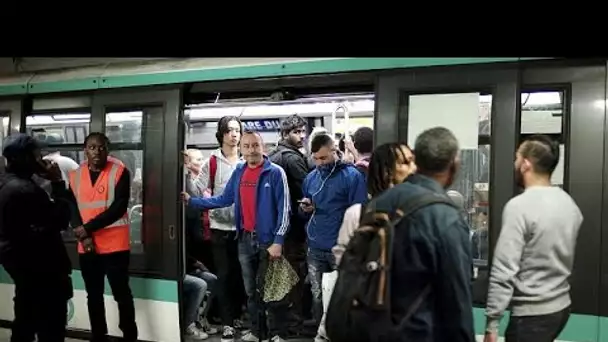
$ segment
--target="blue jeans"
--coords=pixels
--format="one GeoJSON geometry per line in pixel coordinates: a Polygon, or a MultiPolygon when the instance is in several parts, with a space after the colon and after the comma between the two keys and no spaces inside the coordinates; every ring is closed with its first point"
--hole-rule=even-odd
{"type": "Polygon", "coordinates": [[[186,326],[188,326],[197,320],[198,309],[203,301],[207,291],[217,279],[214,275],[208,272],[200,272],[204,279],[194,275],[186,274],[184,278],[183,286],[184,290],[184,317],[186,322],[186,326]],[[206,281],[209,280],[209,283],[206,281]]]}
{"type": "Polygon", "coordinates": [[[268,267],[269,256],[266,250],[270,245],[264,244],[260,244],[255,233],[240,232],[238,246],[239,261],[241,265],[243,279],[246,293],[248,298],[247,302],[247,306],[252,325],[251,332],[261,340],[269,337],[268,336],[261,336],[260,327],[260,315],[266,320],[266,314],[259,315],[263,312],[268,312],[268,319],[267,324],[269,336],[270,337],[279,336],[286,339],[287,331],[286,319],[288,311],[288,304],[286,299],[278,302],[267,303],[263,303],[260,296],[263,292],[265,274],[268,267]],[[260,309],[260,304],[264,306],[260,309]]]}
{"type": "Polygon", "coordinates": [[[308,270],[311,288],[313,303],[313,317],[316,323],[320,324],[323,313],[322,290],[322,277],[323,273],[335,271],[336,267],[336,263],[335,258],[332,252],[318,249],[309,248],[307,255],[308,270]]]}

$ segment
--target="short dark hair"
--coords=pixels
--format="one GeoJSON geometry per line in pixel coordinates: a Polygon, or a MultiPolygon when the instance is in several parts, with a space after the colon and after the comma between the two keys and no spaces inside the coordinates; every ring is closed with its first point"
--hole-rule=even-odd
{"type": "Polygon", "coordinates": [[[249,129],[245,129],[242,134],[243,136],[246,135],[257,135],[263,142],[263,139],[260,132],[259,132],[255,130],[249,129]]]}
{"type": "Polygon", "coordinates": [[[106,146],[106,147],[110,145],[110,141],[109,139],[104,133],[100,132],[91,132],[85,139],[84,144],[85,148],[88,142],[91,138],[96,138],[101,140],[106,146]]]}
{"type": "Polygon", "coordinates": [[[330,147],[334,147],[334,140],[327,134],[317,134],[313,139],[311,143],[311,152],[314,153],[318,152],[321,148],[325,146],[330,147]]]}
{"type": "Polygon", "coordinates": [[[420,172],[437,173],[446,171],[454,161],[459,151],[459,145],[457,139],[451,131],[444,127],[435,127],[426,130],[419,134],[415,142],[414,153],[417,166],[420,172]]]}
{"type": "Polygon", "coordinates": [[[372,128],[366,127],[360,127],[354,132],[353,139],[354,146],[356,150],[360,153],[372,153],[374,146],[374,133],[372,128]]]}
{"type": "Polygon", "coordinates": [[[237,121],[242,130],[243,125],[239,118],[236,116],[225,116],[221,118],[218,122],[216,134],[216,138],[220,147],[222,146],[223,142],[223,138],[225,134],[229,132],[229,122],[233,121],[237,121]]]}
{"type": "Polygon", "coordinates": [[[554,171],[559,162],[560,156],[559,144],[545,135],[533,135],[523,141],[520,145],[519,152],[522,157],[530,161],[535,172],[539,174],[549,175],[550,176],[554,171]]]}
{"type": "Polygon", "coordinates": [[[296,114],[293,114],[281,120],[280,125],[280,133],[282,138],[285,134],[289,133],[293,130],[307,125],[307,122],[300,116],[296,114]]]}

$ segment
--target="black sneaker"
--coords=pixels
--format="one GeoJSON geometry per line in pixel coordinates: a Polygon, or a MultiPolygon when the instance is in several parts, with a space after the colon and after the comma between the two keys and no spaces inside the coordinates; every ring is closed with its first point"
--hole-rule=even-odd
{"type": "Polygon", "coordinates": [[[228,326],[224,326],[223,329],[221,340],[221,342],[234,342],[235,329],[232,327],[228,326]]]}

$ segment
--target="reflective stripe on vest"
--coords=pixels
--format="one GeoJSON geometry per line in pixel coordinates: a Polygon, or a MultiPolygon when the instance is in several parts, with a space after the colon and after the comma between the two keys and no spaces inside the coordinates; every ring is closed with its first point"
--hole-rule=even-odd
{"type": "MultiPolygon", "coordinates": [[[[70,187],[74,193],[83,223],[85,224],[107,209],[115,201],[115,187],[118,181],[125,169],[124,165],[117,159],[109,157],[108,163],[100,173],[94,184],[91,184],[90,173],[86,162],[82,164],[78,169],[70,172],[70,187]]],[[[129,250],[130,246],[130,231],[128,214],[126,211],[122,217],[113,223],[99,230],[93,232],[93,239],[97,253],[103,254],[121,251],[129,250]]],[[[82,245],[79,241],[78,246],[79,253],[84,253],[82,245]]]]}

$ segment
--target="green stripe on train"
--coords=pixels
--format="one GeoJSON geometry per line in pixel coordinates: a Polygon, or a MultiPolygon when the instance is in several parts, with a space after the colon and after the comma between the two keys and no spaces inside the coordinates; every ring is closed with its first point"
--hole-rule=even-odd
{"type": "Polygon", "coordinates": [[[338,58],[319,60],[276,62],[266,64],[201,67],[197,69],[177,70],[162,70],[148,73],[86,76],[79,78],[58,76],[59,79],[52,81],[37,81],[35,75],[13,84],[0,84],[0,95],[31,94],[49,93],[110,88],[136,87],[140,86],[239,79],[292,76],[314,74],[409,68],[433,66],[439,66],[511,62],[544,59],[549,59],[553,57],[537,58],[513,57],[474,57],[472,58],[338,58]]]}
{"type": "MultiPolygon", "coordinates": [[[[559,337],[559,340],[577,342],[600,341],[598,338],[600,328],[600,324],[604,332],[602,341],[608,341],[608,317],[601,317],[589,315],[577,314],[572,314],[569,319],[567,325],[559,337]]],[[[484,313],[484,309],[480,308],[474,308],[475,333],[478,335],[484,335],[486,320],[484,313]]],[[[500,335],[504,337],[504,332],[508,323],[508,312],[501,321],[500,328],[500,335]]]]}
{"type": "MultiPolygon", "coordinates": [[[[178,303],[178,284],[176,281],[168,280],[134,277],[130,277],[130,284],[134,297],[139,299],[178,303]]],[[[72,275],[73,286],[75,290],[85,290],[84,282],[80,270],[73,270],[72,275]]],[[[14,283],[7,272],[0,266],[0,283],[11,284],[14,283]]],[[[105,293],[107,295],[112,295],[112,292],[106,278],[105,293]]]]}

